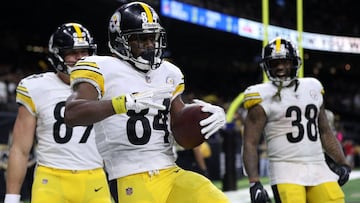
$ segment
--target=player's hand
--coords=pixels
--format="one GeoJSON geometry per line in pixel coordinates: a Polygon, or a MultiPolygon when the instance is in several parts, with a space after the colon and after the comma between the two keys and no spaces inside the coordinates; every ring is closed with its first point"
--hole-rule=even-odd
{"type": "Polygon", "coordinates": [[[335,173],[339,175],[338,182],[339,185],[341,186],[345,184],[349,179],[349,176],[351,172],[351,167],[350,167],[346,165],[342,165],[338,166],[335,170],[335,173]]]}
{"type": "Polygon", "coordinates": [[[217,131],[224,126],[226,121],[224,109],[218,106],[210,104],[201,100],[195,99],[194,98],[193,102],[202,106],[203,106],[201,111],[211,113],[211,115],[205,119],[204,119],[200,121],[200,126],[202,126],[201,133],[203,134],[205,139],[207,139],[217,131]]]}
{"type": "Polygon", "coordinates": [[[267,192],[263,187],[263,186],[259,181],[254,183],[250,183],[250,191],[251,203],[270,203],[271,201],[267,192]]]}
{"type": "Polygon", "coordinates": [[[139,112],[142,110],[150,108],[154,108],[160,110],[164,110],[167,108],[162,104],[156,103],[152,100],[157,99],[161,99],[170,98],[172,95],[173,87],[169,86],[164,86],[166,87],[162,87],[138,93],[128,94],[112,98],[112,104],[116,113],[118,114],[127,112],[129,110],[136,110],[134,111],[139,112]]]}
{"type": "Polygon", "coordinates": [[[144,92],[132,94],[127,94],[126,97],[126,106],[127,110],[134,110],[138,112],[138,111],[149,108],[154,108],[160,110],[164,110],[167,108],[162,104],[160,104],[153,102],[153,99],[157,99],[161,98],[162,99],[166,98],[170,98],[173,90],[174,89],[170,86],[164,86],[166,87],[162,87],[155,89],[149,90],[144,92]]]}

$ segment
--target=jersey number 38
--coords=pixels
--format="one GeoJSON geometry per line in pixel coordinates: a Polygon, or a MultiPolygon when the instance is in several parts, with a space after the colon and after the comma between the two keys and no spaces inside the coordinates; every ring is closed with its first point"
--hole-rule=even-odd
{"type": "Polygon", "coordinates": [[[305,107],[304,117],[307,119],[306,126],[301,122],[302,114],[301,109],[297,106],[290,106],[286,111],[286,117],[292,118],[295,113],[295,118],[292,122],[292,126],[294,126],[298,128],[298,135],[295,135],[291,132],[286,133],[287,138],[289,142],[294,143],[300,142],[304,137],[305,131],[306,129],[306,133],[310,141],[316,141],[318,137],[318,132],[317,128],[318,124],[317,119],[318,110],[316,106],[314,104],[310,104],[305,107]]]}

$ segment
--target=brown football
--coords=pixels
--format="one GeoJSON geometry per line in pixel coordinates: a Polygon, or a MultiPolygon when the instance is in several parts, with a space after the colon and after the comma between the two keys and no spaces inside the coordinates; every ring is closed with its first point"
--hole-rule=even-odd
{"type": "Polygon", "coordinates": [[[210,113],[202,112],[201,110],[202,106],[197,104],[187,104],[178,115],[173,118],[172,127],[172,132],[175,139],[177,143],[186,149],[191,149],[199,145],[204,142],[205,138],[201,133],[201,127],[199,123],[202,120],[210,116],[210,113]]]}

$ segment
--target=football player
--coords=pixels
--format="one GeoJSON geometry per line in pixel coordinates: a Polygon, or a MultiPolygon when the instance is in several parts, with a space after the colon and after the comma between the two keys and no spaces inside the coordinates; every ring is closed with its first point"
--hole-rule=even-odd
{"type": "Polygon", "coordinates": [[[257,203],[268,202],[269,198],[259,179],[258,168],[258,143],[263,132],[267,143],[267,151],[270,162],[270,182],[276,203],[317,203],[321,202],[334,203],[344,202],[344,193],[340,187],[349,179],[350,168],[346,162],[341,146],[334,135],[329,125],[324,108],[323,99],[324,90],[322,85],[316,78],[298,78],[298,70],[301,64],[297,49],[290,41],[278,36],[262,49],[262,60],[260,64],[270,81],[265,83],[251,86],[244,91],[244,107],[249,110],[245,121],[244,138],[244,151],[243,158],[250,185],[251,201],[257,203]],[[338,164],[337,174],[330,170],[325,161],[323,150],[338,164]]]}
{"type": "MultiPolygon", "coordinates": [[[[71,85],[75,92],[67,100],[65,111],[65,122],[71,126],[94,124],[97,145],[100,153],[104,159],[109,178],[117,187],[117,194],[120,202],[133,203],[137,202],[148,203],[178,203],[191,202],[222,203],[229,202],[228,198],[206,178],[199,174],[179,168],[175,163],[175,157],[172,149],[174,142],[170,126],[170,121],[185,105],[181,99],[181,95],[184,90],[184,79],[181,70],[171,63],[162,59],[162,54],[166,46],[166,33],[160,22],[159,16],[151,6],[141,2],[132,2],[121,6],[115,11],[110,20],[108,29],[109,39],[109,47],[114,56],[91,56],[78,61],[71,73],[71,85]]],[[[213,113],[210,117],[201,121],[203,135],[207,138],[224,125],[225,121],[225,114],[223,108],[199,100],[195,101],[203,106],[202,111],[213,113]]]]}
{"type": "Polygon", "coordinates": [[[69,71],[81,57],[95,54],[96,46],[88,30],[79,23],[67,23],[58,27],[56,31],[51,35],[49,42],[49,61],[56,71],[32,75],[22,79],[17,88],[16,98],[19,105],[18,112],[13,131],[13,141],[10,151],[7,174],[7,191],[4,203],[19,203],[20,197],[20,190],[26,171],[29,153],[36,139],[37,165],[34,176],[31,202],[42,202],[61,203],[65,202],[78,203],[82,202],[103,203],[111,203],[111,198],[105,173],[103,169],[103,161],[96,147],[94,131],[92,125],[69,128],[64,122],[64,111],[66,98],[71,94],[69,71]]]}

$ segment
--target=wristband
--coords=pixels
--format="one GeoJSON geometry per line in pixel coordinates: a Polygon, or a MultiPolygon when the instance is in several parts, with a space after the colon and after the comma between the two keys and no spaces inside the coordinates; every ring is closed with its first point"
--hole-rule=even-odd
{"type": "Polygon", "coordinates": [[[127,112],[126,105],[125,106],[126,98],[125,100],[126,96],[124,95],[116,97],[114,97],[112,99],[112,105],[114,110],[116,114],[120,114],[125,113],[127,112]]]}
{"type": "Polygon", "coordinates": [[[20,194],[6,194],[5,197],[4,203],[19,203],[20,201],[20,196],[21,198],[20,194]]]}

